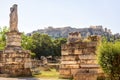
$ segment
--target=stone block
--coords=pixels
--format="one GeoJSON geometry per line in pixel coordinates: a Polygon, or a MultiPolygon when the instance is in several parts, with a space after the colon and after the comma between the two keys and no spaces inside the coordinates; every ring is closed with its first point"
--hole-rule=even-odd
{"type": "Polygon", "coordinates": [[[80,63],[82,65],[89,64],[87,65],[92,64],[97,64],[97,61],[95,60],[90,59],[92,60],[87,59],[85,60],[81,59],[83,60],[81,60],[77,63],[80,63]]]}
{"type": "Polygon", "coordinates": [[[82,53],[85,55],[91,54],[89,53],[91,52],[87,52],[89,51],[85,48],[86,49],[82,49],[82,53]]]}
{"type": "Polygon", "coordinates": [[[71,70],[69,69],[61,69],[61,67],[59,71],[60,75],[71,75],[71,70]]]}
{"type": "Polygon", "coordinates": [[[87,48],[87,51],[91,54],[96,54],[95,51],[96,53],[96,48],[87,48]]]}
{"type": "Polygon", "coordinates": [[[79,64],[71,64],[73,65],[69,64],[70,65],[66,64],[68,65],[64,64],[59,67],[61,68],[66,68],[75,69],[73,68],[78,69],[79,67],[80,69],[79,64]]]}
{"type": "Polygon", "coordinates": [[[96,68],[101,67],[97,64],[88,64],[84,65],[80,65],[81,68],[96,68]]]}
{"type": "Polygon", "coordinates": [[[92,55],[88,54],[89,55],[79,55],[79,59],[89,59],[87,60],[92,59],[96,59],[96,55],[92,55]]]}
{"type": "Polygon", "coordinates": [[[82,54],[82,49],[75,49],[74,54],[82,54]]]}
{"type": "Polygon", "coordinates": [[[93,42],[95,41],[87,43],[87,47],[96,47],[97,46],[97,42],[93,42]]]}
{"type": "Polygon", "coordinates": [[[68,51],[61,51],[61,54],[64,55],[68,55],[69,54],[68,51]]]}
{"type": "Polygon", "coordinates": [[[79,57],[78,56],[74,55],[68,55],[70,56],[66,55],[63,55],[61,58],[62,61],[77,61],[75,60],[79,57]]]}
{"type": "Polygon", "coordinates": [[[12,50],[4,50],[4,53],[13,53],[15,51],[11,49],[12,50]]]}
{"type": "Polygon", "coordinates": [[[77,64],[77,61],[62,61],[61,64],[77,64]]]}
{"type": "Polygon", "coordinates": [[[76,73],[77,72],[81,69],[71,69],[71,75],[73,75],[73,77],[76,73]]]}
{"type": "Polygon", "coordinates": [[[69,50],[68,48],[68,53],[70,54],[74,54],[75,53],[75,49],[74,48],[70,48],[69,50]]]}
{"type": "Polygon", "coordinates": [[[85,42],[83,42],[79,44],[78,48],[83,49],[87,47],[87,43],[85,42]]]}
{"type": "Polygon", "coordinates": [[[82,53],[85,55],[91,54],[92,55],[97,53],[95,53],[96,49],[94,48],[84,48],[86,49],[82,49],[82,53]]]}
{"type": "Polygon", "coordinates": [[[90,74],[92,73],[86,73],[76,72],[78,73],[74,76],[74,80],[97,80],[97,77],[98,75],[94,73],[90,74]]]}

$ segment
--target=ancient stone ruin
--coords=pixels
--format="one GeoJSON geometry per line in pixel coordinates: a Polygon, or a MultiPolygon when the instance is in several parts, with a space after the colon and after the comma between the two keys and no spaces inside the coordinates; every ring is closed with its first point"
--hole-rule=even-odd
{"type": "Polygon", "coordinates": [[[0,52],[0,73],[2,74],[6,74],[6,76],[31,76],[31,72],[30,68],[31,66],[31,62],[30,58],[31,60],[30,51],[28,50],[23,50],[21,46],[21,34],[23,34],[19,32],[17,27],[18,21],[17,10],[17,6],[15,3],[10,9],[11,13],[10,11],[10,31],[6,33],[7,40],[6,42],[6,46],[4,50],[0,52]]]}
{"type": "Polygon", "coordinates": [[[96,80],[96,74],[98,74],[102,73],[102,72],[99,65],[97,64],[96,53],[96,48],[98,44],[99,38],[98,36],[91,36],[87,39],[90,41],[86,42],[88,41],[83,41],[81,38],[80,33],[76,32],[72,32],[74,33],[69,33],[68,39],[67,43],[62,45],[62,54],[60,68],[60,77],[65,78],[70,78],[74,77],[75,80],[96,80]]]}

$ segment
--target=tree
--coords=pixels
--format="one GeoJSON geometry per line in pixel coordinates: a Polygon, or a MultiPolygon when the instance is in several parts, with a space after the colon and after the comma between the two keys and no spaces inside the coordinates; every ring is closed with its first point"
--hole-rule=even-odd
{"type": "Polygon", "coordinates": [[[58,38],[53,40],[54,48],[53,47],[54,52],[54,56],[61,56],[61,45],[66,43],[67,41],[67,39],[65,38],[58,38]]]}
{"type": "Polygon", "coordinates": [[[108,76],[112,79],[110,80],[120,80],[120,42],[113,42],[115,43],[109,42],[102,42],[99,46],[97,50],[98,58],[98,62],[103,70],[107,75],[110,75],[108,76]]]}
{"type": "Polygon", "coordinates": [[[6,27],[0,28],[0,50],[3,50],[5,48],[6,42],[6,32],[8,32],[8,28],[5,26],[6,27]]]}
{"type": "Polygon", "coordinates": [[[51,37],[45,34],[42,34],[36,33],[32,35],[33,43],[34,47],[30,50],[35,53],[37,58],[40,59],[41,56],[47,56],[52,55],[53,51],[52,49],[53,47],[52,41],[51,37]]]}
{"type": "Polygon", "coordinates": [[[66,42],[66,38],[62,38],[54,39],[49,36],[46,34],[34,33],[36,34],[34,34],[31,36],[32,40],[32,46],[30,50],[34,53],[35,53],[37,58],[40,59],[41,56],[60,56],[61,54],[61,44],[67,43],[66,42]]]}
{"type": "MultiPolygon", "coordinates": [[[[34,47],[33,40],[31,36],[28,36],[23,33],[22,34],[22,40],[21,44],[24,49],[26,50],[30,50],[34,47]]],[[[30,54],[33,59],[36,55],[34,54],[36,53],[31,52],[30,54]]]]}
{"type": "Polygon", "coordinates": [[[27,50],[31,50],[32,47],[34,47],[33,40],[31,36],[28,36],[23,33],[22,36],[22,47],[27,50]]]}

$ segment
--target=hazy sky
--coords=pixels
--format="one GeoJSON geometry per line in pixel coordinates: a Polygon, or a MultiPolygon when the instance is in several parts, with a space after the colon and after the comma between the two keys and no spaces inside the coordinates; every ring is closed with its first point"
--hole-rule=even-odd
{"type": "Polygon", "coordinates": [[[26,33],[31,32],[34,30],[41,29],[45,28],[49,26],[58,27],[62,27],[69,26],[79,28],[88,27],[91,25],[103,25],[104,29],[106,27],[112,30],[113,33],[117,33],[118,31],[120,34],[120,0],[0,0],[0,27],[7,26],[9,27],[9,19],[10,7],[14,4],[18,4],[18,16],[19,20],[18,25],[19,31],[24,32],[26,33]]]}

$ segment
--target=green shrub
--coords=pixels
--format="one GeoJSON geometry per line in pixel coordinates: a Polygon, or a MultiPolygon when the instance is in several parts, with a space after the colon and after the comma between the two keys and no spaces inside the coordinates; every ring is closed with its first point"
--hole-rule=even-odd
{"type": "Polygon", "coordinates": [[[115,43],[109,42],[104,42],[100,43],[100,44],[97,50],[98,58],[98,62],[103,70],[111,79],[112,80],[120,80],[120,42],[113,42],[115,43]]]}

